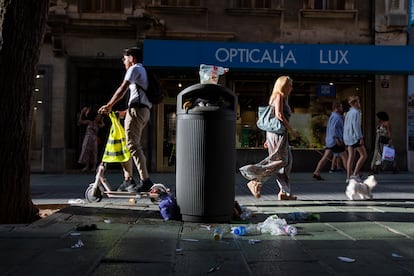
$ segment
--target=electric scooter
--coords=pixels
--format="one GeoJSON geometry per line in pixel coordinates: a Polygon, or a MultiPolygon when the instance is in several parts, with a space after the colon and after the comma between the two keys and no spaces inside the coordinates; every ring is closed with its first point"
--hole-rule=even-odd
{"type": "Polygon", "coordinates": [[[109,198],[128,198],[134,200],[145,198],[148,198],[155,204],[161,201],[161,195],[170,193],[170,189],[166,187],[161,183],[157,183],[152,186],[149,192],[137,192],[117,191],[113,190],[109,182],[105,176],[106,167],[106,163],[102,162],[98,167],[94,182],[89,184],[89,185],[85,192],[85,199],[90,203],[96,202],[100,202],[105,194],[109,198]]]}

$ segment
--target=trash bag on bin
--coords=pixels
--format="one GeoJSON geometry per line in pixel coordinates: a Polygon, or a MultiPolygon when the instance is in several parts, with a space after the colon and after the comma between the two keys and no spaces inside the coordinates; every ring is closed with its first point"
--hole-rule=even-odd
{"type": "Polygon", "coordinates": [[[219,79],[219,76],[224,74],[228,72],[229,70],[230,69],[219,66],[200,64],[199,74],[200,78],[200,83],[203,84],[211,83],[212,84],[217,84],[219,79]]]}

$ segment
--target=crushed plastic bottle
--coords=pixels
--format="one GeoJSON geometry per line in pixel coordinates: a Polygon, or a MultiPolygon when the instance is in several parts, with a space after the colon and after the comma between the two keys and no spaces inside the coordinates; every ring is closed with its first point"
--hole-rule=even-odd
{"type": "Polygon", "coordinates": [[[231,232],[235,235],[239,236],[250,235],[258,233],[258,229],[254,224],[250,224],[246,226],[242,225],[243,226],[236,226],[231,228],[231,232]]]}
{"type": "Polygon", "coordinates": [[[257,225],[253,224],[249,223],[251,224],[249,224],[246,226],[246,230],[249,235],[255,235],[260,234],[260,230],[259,230],[257,225]]]}
{"type": "Polygon", "coordinates": [[[216,227],[214,230],[213,235],[213,239],[216,241],[218,241],[222,239],[223,231],[220,227],[216,227]]]}
{"type": "Polygon", "coordinates": [[[229,70],[230,69],[219,66],[200,64],[199,74],[200,78],[200,83],[203,84],[209,84],[207,83],[216,84],[218,83],[219,76],[224,74],[228,72],[229,70]]]}
{"type": "Polygon", "coordinates": [[[287,225],[283,227],[285,228],[284,229],[285,233],[293,237],[294,236],[296,236],[297,232],[297,228],[295,226],[291,225],[287,225]]]}
{"type": "Polygon", "coordinates": [[[238,236],[242,236],[246,235],[247,231],[245,226],[235,226],[237,227],[232,227],[231,229],[233,234],[238,236]]]}

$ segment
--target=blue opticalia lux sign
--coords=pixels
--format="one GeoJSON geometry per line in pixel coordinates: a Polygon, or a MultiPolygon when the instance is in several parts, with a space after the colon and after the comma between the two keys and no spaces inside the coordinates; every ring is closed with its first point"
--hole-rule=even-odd
{"type": "Polygon", "coordinates": [[[409,14],[408,12],[409,16],[409,22],[408,22],[410,26],[414,24],[414,0],[410,0],[409,3],[409,10],[408,8],[409,14]]]}
{"type": "Polygon", "coordinates": [[[144,40],[144,64],[153,67],[188,67],[197,68],[201,63],[227,67],[231,69],[282,70],[331,71],[358,72],[405,73],[414,73],[414,46],[390,46],[356,45],[300,44],[252,43],[217,42],[163,40],[144,40]]]}

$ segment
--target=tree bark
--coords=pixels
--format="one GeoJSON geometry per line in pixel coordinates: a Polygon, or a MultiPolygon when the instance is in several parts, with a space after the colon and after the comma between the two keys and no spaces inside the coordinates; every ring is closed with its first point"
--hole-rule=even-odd
{"type": "Polygon", "coordinates": [[[0,14],[4,15],[0,23],[2,34],[0,41],[0,223],[30,223],[39,218],[38,210],[31,200],[30,187],[30,142],[33,108],[33,94],[35,82],[36,66],[39,60],[40,48],[46,28],[49,0],[0,0],[0,8],[4,9],[0,14]]]}

